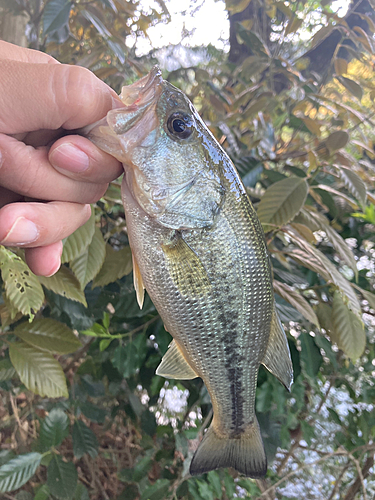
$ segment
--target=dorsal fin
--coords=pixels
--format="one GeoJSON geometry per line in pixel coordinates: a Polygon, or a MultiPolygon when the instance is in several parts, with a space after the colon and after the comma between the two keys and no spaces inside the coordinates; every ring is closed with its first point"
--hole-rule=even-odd
{"type": "Polygon", "coordinates": [[[139,268],[137,261],[134,255],[134,253],[132,253],[133,271],[133,278],[134,286],[136,293],[137,301],[139,305],[140,309],[142,309],[144,301],[144,292],[145,288],[144,286],[142,277],[139,268]]]}
{"type": "Polygon", "coordinates": [[[163,377],[181,380],[187,380],[192,379],[198,377],[198,376],[188,363],[185,358],[183,354],[174,339],[169,346],[169,347],[156,371],[156,374],[163,377]]]}
{"type": "Polygon", "coordinates": [[[278,378],[289,391],[293,382],[293,371],[289,348],[285,332],[275,308],[274,309],[271,324],[271,332],[266,352],[264,357],[262,363],[270,372],[278,378]]]}

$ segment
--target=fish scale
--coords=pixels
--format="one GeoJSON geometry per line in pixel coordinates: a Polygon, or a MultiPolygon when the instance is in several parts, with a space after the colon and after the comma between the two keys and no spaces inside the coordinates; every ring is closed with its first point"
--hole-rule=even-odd
{"type": "Polygon", "coordinates": [[[286,336],[275,310],[270,263],[262,228],[234,166],[183,93],[161,78],[160,72],[156,67],[149,75],[122,90],[121,98],[126,106],[109,112],[106,118],[86,130],[88,137],[105,151],[122,161],[125,172],[122,190],[129,240],[133,256],[133,275],[138,300],[141,306],[146,288],[173,340],[156,373],[169,378],[183,379],[202,378],[210,395],[213,407],[213,419],[191,462],[190,474],[199,474],[222,467],[232,467],[249,477],[260,477],[266,473],[267,462],[255,412],[255,400],[258,370],[261,363],[289,389],[292,382],[292,367],[286,336]]]}

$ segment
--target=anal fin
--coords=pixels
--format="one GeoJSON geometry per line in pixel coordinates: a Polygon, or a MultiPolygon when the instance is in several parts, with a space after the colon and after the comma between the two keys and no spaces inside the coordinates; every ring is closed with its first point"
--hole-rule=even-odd
{"type": "Polygon", "coordinates": [[[140,309],[142,309],[144,301],[144,292],[145,288],[144,286],[142,277],[139,268],[137,261],[134,255],[134,253],[132,253],[133,271],[133,278],[134,286],[136,293],[137,301],[139,305],[140,309]]]}
{"type": "Polygon", "coordinates": [[[188,380],[196,378],[198,376],[188,363],[182,353],[174,339],[170,344],[166,353],[163,357],[161,362],[156,371],[157,375],[167,378],[182,380],[188,380]]]}
{"type": "Polygon", "coordinates": [[[266,352],[264,357],[262,363],[272,374],[276,376],[289,391],[293,382],[293,369],[286,335],[278,315],[275,308],[274,309],[271,324],[271,332],[266,352]]]}

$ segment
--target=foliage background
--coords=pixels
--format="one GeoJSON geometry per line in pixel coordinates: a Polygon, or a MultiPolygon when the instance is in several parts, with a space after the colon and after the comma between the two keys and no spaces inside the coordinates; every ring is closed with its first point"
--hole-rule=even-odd
{"type": "MultiPolygon", "coordinates": [[[[288,334],[296,379],[290,394],[267,371],[260,369],[256,408],[271,466],[264,481],[241,478],[233,470],[220,470],[195,478],[188,477],[189,462],[212,415],[208,394],[201,380],[167,382],[154,373],[171,339],[149,298],[139,311],[132,282],[131,259],[120,195],[120,181],[113,182],[103,199],[94,206],[90,221],[65,241],[62,268],[53,278],[35,277],[23,261],[22,252],[0,247],[2,297],[0,301],[0,491],[6,499],[221,499],[244,498],[368,499],[374,497],[374,328],[375,322],[374,269],[374,125],[375,103],[374,56],[375,6],[373,1],[353,1],[343,19],[336,14],[330,1],[226,0],[230,26],[228,52],[211,47],[185,48],[186,52],[198,53],[202,62],[164,73],[164,77],[185,91],[238,168],[266,232],[274,271],[277,306],[288,334]]],[[[160,0],[151,6],[136,1],[114,0],[0,0],[3,38],[8,24],[15,21],[26,45],[51,54],[62,62],[86,66],[117,90],[144,75],[161,56],[157,50],[137,57],[137,40],[147,35],[148,27],[171,20],[167,2],[160,0]],[[129,36],[135,41],[131,48],[124,41],[129,36]]]]}

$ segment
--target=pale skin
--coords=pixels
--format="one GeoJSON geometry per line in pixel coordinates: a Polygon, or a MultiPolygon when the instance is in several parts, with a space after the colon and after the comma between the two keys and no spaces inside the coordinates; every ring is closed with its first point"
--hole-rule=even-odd
{"type": "Polygon", "coordinates": [[[31,270],[38,275],[50,276],[58,270],[61,262],[62,240],[71,234],[88,220],[91,212],[90,205],[102,197],[109,183],[121,174],[122,166],[116,159],[100,150],[84,137],[69,132],[95,122],[105,116],[110,109],[122,106],[121,102],[114,91],[88,70],[77,66],[63,65],[46,54],[0,41],[0,244],[9,247],[21,247],[25,249],[26,260],[31,270]],[[62,133],[70,134],[61,137],[62,133]]]}

